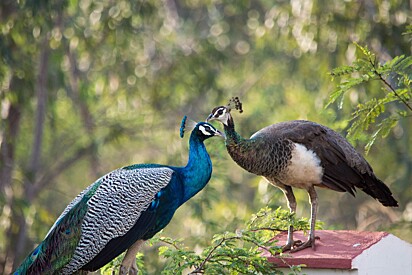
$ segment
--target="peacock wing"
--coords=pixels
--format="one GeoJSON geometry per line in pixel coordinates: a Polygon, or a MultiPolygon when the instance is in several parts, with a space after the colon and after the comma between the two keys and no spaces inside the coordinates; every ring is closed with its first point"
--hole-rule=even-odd
{"type": "MultiPolygon", "coordinates": [[[[131,229],[140,218],[141,214],[149,207],[156,194],[169,183],[172,177],[173,170],[167,167],[155,166],[151,166],[136,166],[121,168],[110,173],[101,178],[96,185],[95,190],[91,189],[85,195],[92,193],[86,204],[86,209],[79,227],[81,233],[70,262],[63,268],[62,273],[67,274],[71,274],[85,265],[98,255],[111,240],[124,235],[131,229]]],[[[148,215],[145,219],[151,219],[148,215]]],[[[77,205],[71,208],[78,208],[77,205]]],[[[84,201],[83,197],[80,202],[84,201]]]]}

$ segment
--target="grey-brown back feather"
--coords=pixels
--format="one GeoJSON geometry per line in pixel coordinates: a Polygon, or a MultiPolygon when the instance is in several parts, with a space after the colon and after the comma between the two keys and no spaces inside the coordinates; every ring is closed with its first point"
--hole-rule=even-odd
{"type": "Polygon", "coordinates": [[[356,186],[371,196],[379,200],[383,205],[390,206],[397,206],[397,202],[394,199],[388,187],[375,176],[371,167],[361,154],[356,151],[349,142],[338,133],[327,127],[313,122],[301,120],[294,121],[282,122],[265,127],[251,136],[251,140],[263,140],[262,144],[270,144],[278,142],[281,140],[287,140],[304,145],[308,149],[312,150],[319,158],[324,169],[323,182],[324,186],[337,191],[348,192],[354,195],[356,186]]]}

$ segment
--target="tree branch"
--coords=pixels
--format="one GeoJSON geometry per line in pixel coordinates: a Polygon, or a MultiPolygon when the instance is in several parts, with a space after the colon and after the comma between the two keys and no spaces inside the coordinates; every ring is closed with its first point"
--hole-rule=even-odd
{"type": "Polygon", "coordinates": [[[279,228],[269,227],[260,227],[258,228],[254,228],[249,230],[253,232],[265,230],[268,231],[275,231],[282,232],[286,232],[289,230],[279,228]]]}
{"type": "Polygon", "coordinates": [[[196,274],[203,273],[202,271],[204,267],[204,266],[211,258],[213,253],[217,248],[221,246],[224,241],[226,241],[226,238],[222,238],[222,240],[216,245],[215,245],[202,262],[195,270],[189,273],[190,274],[196,274]]]}
{"type": "Polygon", "coordinates": [[[204,267],[207,262],[211,261],[213,254],[219,247],[223,245],[224,242],[232,240],[239,240],[247,242],[252,244],[259,248],[268,252],[273,256],[275,256],[276,255],[271,252],[271,250],[257,242],[257,241],[251,238],[242,236],[233,236],[235,237],[230,237],[226,238],[226,237],[222,238],[219,243],[212,248],[209,252],[205,258],[197,268],[188,274],[196,274],[203,273],[204,267]]]}
{"type": "Polygon", "coordinates": [[[381,73],[376,70],[376,61],[372,60],[370,56],[369,55],[368,59],[373,68],[373,71],[385,85],[388,89],[394,93],[396,97],[398,97],[400,101],[402,101],[407,108],[411,111],[412,111],[412,106],[401,96],[397,93],[396,89],[394,89],[390,83],[385,79],[381,73]]]}
{"type": "Polygon", "coordinates": [[[57,177],[66,170],[71,167],[71,166],[82,158],[87,156],[93,152],[95,147],[94,143],[90,143],[87,147],[79,148],[73,155],[61,162],[56,165],[53,169],[48,169],[49,173],[47,173],[38,178],[36,182],[36,191],[40,191],[41,190],[50,184],[57,177]]]}
{"type": "Polygon", "coordinates": [[[69,46],[66,46],[66,54],[68,58],[70,66],[69,79],[69,83],[71,92],[68,93],[70,99],[72,100],[75,107],[79,108],[80,115],[82,119],[83,125],[86,132],[94,144],[94,151],[91,152],[90,156],[90,160],[92,171],[96,178],[100,172],[99,166],[100,167],[97,155],[97,145],[95,141],[95,124],[94,119],[92,115],[86,102],[81,100],[79,85],[79,73],[78,69],[76,65],[76,56],[72,51],[69,46]]]}
{"type": "Polygon", "coordinates": [[[159,239],[159,241],[174,247],[177,251],[178,250],[180,249],[175,243],[168,241],[164,239],[159,239]]]}

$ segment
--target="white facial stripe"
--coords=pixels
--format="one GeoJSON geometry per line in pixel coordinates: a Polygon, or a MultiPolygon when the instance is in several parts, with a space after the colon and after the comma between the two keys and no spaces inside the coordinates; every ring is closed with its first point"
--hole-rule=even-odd
{"type": "MultiPolygon", "coordinates": [[[[199,125],[199,129],[204,135],[208,136],[213,135],[211,133],[207,131],[205,127],[201,125],[200,127],[199,125]]],[[[209,127],[208,127],[209,129],[211,128],[209,127]]]]}
{"type": "Polygon", "coordinates": [[[219,108],[216,112],[216,113],[215,117],[218,118],[216,117],[221,117],[225,115],[227,111],[226,108],[219,108]],[[220,111],[222,111],[221,115],[220,112],[220,111]]]}

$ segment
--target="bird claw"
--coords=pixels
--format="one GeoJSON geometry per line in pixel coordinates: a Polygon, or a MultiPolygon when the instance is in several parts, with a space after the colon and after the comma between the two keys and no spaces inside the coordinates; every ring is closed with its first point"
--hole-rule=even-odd
{"type": "Polygon", "coordinates": [[[294,249],[294,247],[297,247],[301,245],[302,243],[302,241],[300,240],[295,240],[297,241],[293,241],[289,243],[288,243],[281,247],[282,252],[285,252],[290,251],[294,249]]]}
{"type": "Polygon", "coordinates": [[[119,275],[127,275],[129,270],[129,267],[122,265],[121,265],[119,269],[119,275]]]}
{"type": "Polygon", "coordinates": [[[315,240],[319,240],[321,238],[317,236],[316,235],[313,239],[311,238],[310,238],[305,242],[300,241],[300,244],[295,247],[291,249],[290,250],[291,253],[294,253],[310,247],[314,250],[315,250],[315,240]]]}
{"type": "Polygon", "coordinates": [[[133,261],[132,265],[129,270],[129,275],[137,275],[138,273],[138,268],[136,262],[137,261],[133,261]]]}
{"type": "Polygon", "coordinates": [[[123,265],[121,265],[119,269],[119,275],[137,275],[138,273],[138,269],[135,263],[130,266],[130,267],[123,265]]]}
{"type": "Polygon", "coordinates": [[[137,275],[138,274],[138,270],[133,267],[132,266],[129,270],[129,275],[137,275]]]}

